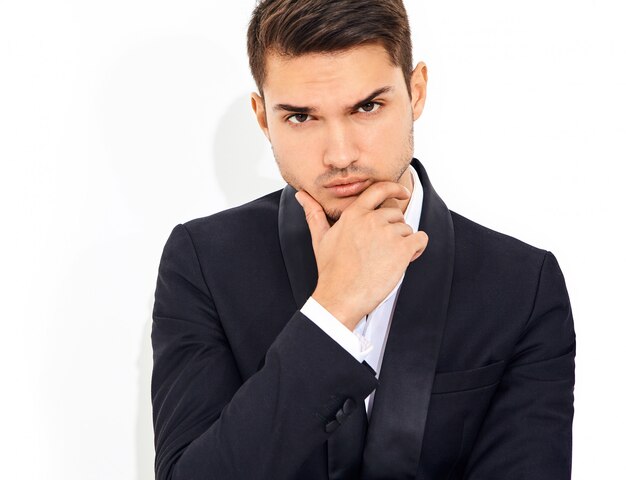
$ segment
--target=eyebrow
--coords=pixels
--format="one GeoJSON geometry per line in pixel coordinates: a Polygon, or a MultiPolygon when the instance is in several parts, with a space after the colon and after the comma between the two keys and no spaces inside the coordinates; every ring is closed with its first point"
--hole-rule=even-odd
{"type": "MultiPolygon", "coordinates": [[[[296,106],[288,104],[278,104],[273,107],[273,111],[283,111],[304,114],[316,113],[319,110],[315,107],[301,106],[296,106]]],[[[359,108],[364,105],[370,103],[375,98],[383,94],[391,92],[394,88],[391,86],[385,86],[374,91],[365,98],[357,102],[346,110],[352,111],[359,108]]]]}

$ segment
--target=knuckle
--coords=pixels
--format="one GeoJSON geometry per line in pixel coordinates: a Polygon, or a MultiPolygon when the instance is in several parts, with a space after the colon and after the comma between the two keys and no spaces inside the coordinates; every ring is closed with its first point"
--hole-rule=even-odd
{"type": "Polygon", "coordinates": [[[426,247],[427,243],[428,243],[426,239],[423,238],[423,236],[417,235],[416,237],[415,235],[416,242],[415,240],[415,245],[418,250],[424,250],[426,247]]]}

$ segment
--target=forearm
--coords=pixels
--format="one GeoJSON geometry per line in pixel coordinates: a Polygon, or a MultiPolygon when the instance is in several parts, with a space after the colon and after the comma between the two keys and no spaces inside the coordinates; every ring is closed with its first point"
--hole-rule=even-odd
{"type": "MultiPolygon", "coordinates": [[[[376,386],[377,381],[369,369],[356,360],[301,313],[297,311],[267,352],[264,366],[244,383],[224,406],[218,418],[214,418],[201,433],[194,427],[206,420],[201,417],[213,403],[211,398],[194,398],[190,394],[179,402],[171,403],[160,411],[169,416],[167,423],[180,421],[193,427],[191,431],[179,432],[162,445],[161,452],[181,451],[178,456],[169,455],[167,460],[157,470],[157,480],[187,480],[212,478],[229,479],[266,478],[270,479],[291,478],[314,448],[326,442],[330,434],[325,431],[325,425],[332,420],[347,397],[361,402],[376,386]],[[185,407],[198,418],[190,423],[185,407]],[[191,407],[197,402],[205,402],[205,406],[191,407]]],[[[157,389],[167,389],[168,385],[156,385],[157,389]]],[[[216,391],[221,385],[213,385],[216,391]]]]}

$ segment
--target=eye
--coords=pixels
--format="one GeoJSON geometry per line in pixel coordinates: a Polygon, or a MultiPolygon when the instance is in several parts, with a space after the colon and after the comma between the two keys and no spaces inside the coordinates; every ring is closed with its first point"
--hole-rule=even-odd
{"type": "Polygon", "coordinates": [[[360,106],[357,111],[365,113],[372,113],[378,110],[381,106],[381,104],[377,102],[369,102],[360,106]]]}
{"type": "Polygon", "coordinates": [[[306,114],[300,113],[298,114],[294,114],[287,117],[287,121],[294,124],[300,124],[306,122],[310,115],[306,114]]]}

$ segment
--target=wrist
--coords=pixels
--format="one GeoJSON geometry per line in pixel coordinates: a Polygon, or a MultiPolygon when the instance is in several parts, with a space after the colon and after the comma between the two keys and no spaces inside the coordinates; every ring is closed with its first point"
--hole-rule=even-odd
{"type": "Polygon", "coordinates": [[[361,313],[356,306],[351,305],[350,300],[346,298],[337,299],[335,296],[325,294],[323,291],[316,289],[311,296],[317,302],[329,312],[335,318],[352,331],[365,314],[361,314],[361,313]]]}

